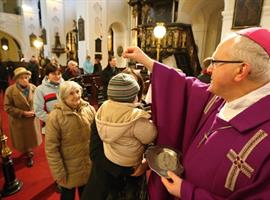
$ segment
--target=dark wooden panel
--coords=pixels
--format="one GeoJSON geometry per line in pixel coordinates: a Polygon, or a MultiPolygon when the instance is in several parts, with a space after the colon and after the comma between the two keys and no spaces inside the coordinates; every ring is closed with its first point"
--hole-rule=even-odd
{"type": "MultiPolygon", "coordinates": [[[[191,25],[188,24],[176,23],[165,24],[167,30],[166,34],[162,40],[161,39],[161,43],[160,56],[161,60],[169,56],[174,55],[177,63],[178,68],[184,71],[187,75],[196,76],[200,73],[201,69],[197,53],[197,46],[195,43],[192,30],[191,25]]],[[[157,40],[154,36],[153,31],[155,24],[150,24],[146,25],[139,25],[138,27],[139,43],[141,48],[151,57],[155,59],[157,52],[157,40]]]]}

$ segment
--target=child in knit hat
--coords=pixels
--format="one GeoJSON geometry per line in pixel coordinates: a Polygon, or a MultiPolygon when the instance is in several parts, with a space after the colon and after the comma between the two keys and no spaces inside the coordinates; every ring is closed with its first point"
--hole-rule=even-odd
{"type": "MultiPolygon", "coordinates": [[[[105,172],[101,175],[99,174],[99,183],[104,182],[103,189],[100,188],[93,193],[91,193],[91,197],[95,197],[92,199],[105,199],[109,192],[111,195],[119,193],[119,191],[125,187],[125,180],[127,180],[128,184],[132,183],[138,187],[138,183],[136,183],[136,177],[130,176],[141,163],[143,158],[143,154],[145,150],[145,146],[150,143],[155,139],[157,132],[156,128],[150,119],[150,114],[143,110],[136,108],[137,96],[140,88],[135,78],[131,75],[123,73],[119,73],[110,80],[107,92],[108,96],[108,100],[104,102],[97,112],[96,119],[96,124],[99,136],[103,142],[104,152],[107,159],[121,168],[123,172],[130,171],[129,175],[121,175],[122,173],[118,176],[112,172],[105,172]]],[[[92,173],[99,172],[97,173],[102,173],[102,165],[97,169],[92,171],[92,173]]],[[[135,199],[137,195],[131,194],[135,197],[130,199],[135,199]]],[[[95,177],[95,174],[90,175],[95,177]]]]}

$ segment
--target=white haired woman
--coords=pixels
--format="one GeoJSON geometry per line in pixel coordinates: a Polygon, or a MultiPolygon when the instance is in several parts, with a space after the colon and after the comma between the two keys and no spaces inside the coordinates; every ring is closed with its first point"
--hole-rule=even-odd
{"type": "Polygon", "coordinates": [[[4,103],[4,109],[8,114],[9,124],[10,130],[10,134],[13,147],[20,152],[24,153],[26,157],[26,163],[27,167],[33,167],[33,162],[32,157],[34,156],[32,149],[37,146],[41,144],[42,140],[41,136],[39,133],[39,120],[35,116],[33,109],[33,95],[36,88],[33,84],[29,83],[29,80],[31,76],[31,72],[27,70],[23,67],[19,67],[14,70],[14,76],[15,84],[8,87],[5,94],[4,103]]]}
{"type": "Polygon", "coordinates": [[[48,161],[53,177],[61,187],[61,199],[66,200],[71,200],[75,199],[75,193],[77,187],[79,191],[79,196],[82,193],[84,186],[87,182],[89,176],[91,164],[89,156],[89,140],[91,131],[90,127],[93,122],[95,116],[95,112],[94,108],[81,98],[82,88],[78,83],[71,81],[67,81],[61,84],[59,94],[59,103],[56,104],[54,110],[52,110],[48,117],[46,127],[46,133],[45,137],[46,143],[45,148],[48,161]]]}

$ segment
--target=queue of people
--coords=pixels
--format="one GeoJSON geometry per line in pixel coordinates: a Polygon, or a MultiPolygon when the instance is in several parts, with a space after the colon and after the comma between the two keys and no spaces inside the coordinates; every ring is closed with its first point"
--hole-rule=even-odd
{"type": "Polygon", "coordinates": [[[263,28],[248,28],[229,35],[219,44],[212,57],[205,59],[209,64],[206,68],[206,72],[211,75],[211,82],[207,84],[194,77],[188,77],[184,74],[152,59],[137,47],[128,47],[123,54],[124,58],[131,59],[143,64],[151,73],[151,87],[152,115],[138,107],[143,84],[139,82],[140,78],[130,70],[118,71],[114,57],[110,57],[108,65],[101,73],[105,86],[104,92],[108,98],[97,111],[87,102],[82,99],[82,88],[78,83],[71,81],[61,81],[61,74],[57,66],[49,65],[42,85],[37,88],[29,82],[31,72],[21,66],[14,71],[15,84],[6,90],[4,107],[9,116],[12,143],[14,147],[26,155],[27,166],[33,165],[32,149],[41,144],[41,138],[38,117],[46,122],[45,141],[45,151],[54,180],[61,186],[61,199],[74,200],[76,188],[81,198],[98,200],[115,199],[133,200],[137,199],[166,200],[178,198],[194,200],[199,199],[268,199],[270,195],[270,136],[270,116],[267,108],[270,103],[270,31],[263,28]],[[147,145],[152,142],[158,145],[166,145],[178,150],[183,154],[182,164],[185,172],[180,177],[171,171],[167,171],[167,177],[160,177],[153,171],[146,183],[147,164],[143,158],[147,145]],[[52,84],[54,89],[42,96],[42,91],[46,84],[52,84]],[[39,115],[38,107],[50,107],[50,111],[42,110],[43,114],[39,115]],[[24,126],[31,127],[26,130],[24,126]]]}

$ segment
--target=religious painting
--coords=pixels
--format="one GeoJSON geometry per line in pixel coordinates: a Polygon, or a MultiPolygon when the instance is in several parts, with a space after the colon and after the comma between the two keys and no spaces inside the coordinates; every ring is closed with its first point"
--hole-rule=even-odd
{"type": "Polygon", "coordinates": [[[259,26],[260,25],[261,15],[263,4],[263,0],[235,0],[234,14],[233,17],[232,29],[244,28],[251,27],[259,26]]]}
{"type": "Polygon", "coordinates": [[[151,23],[156,22],[161,22],[170,23],[172,20],[172,14],[173,0],[165,0],[167,1],[161,0],[155,0],[155,3],[153,4],[153,8],[149,14],[149,15],[152,19],[151,23]]]}

